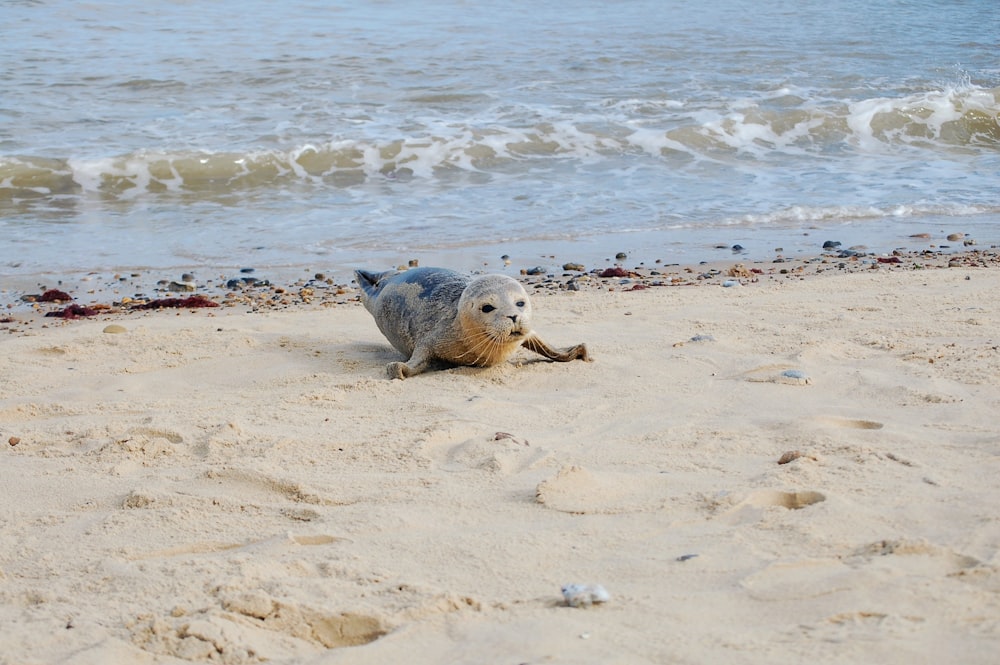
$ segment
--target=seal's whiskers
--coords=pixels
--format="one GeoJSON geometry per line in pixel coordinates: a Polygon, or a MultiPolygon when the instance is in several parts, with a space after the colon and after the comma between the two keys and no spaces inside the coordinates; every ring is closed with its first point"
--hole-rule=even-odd
{"type": "Polygon", "coordinates": [[[469,362],[473,365],[493,364],[498,355],[503,345],[501,341],[484,331],[475,331],[473,341],[467,350],[458,356],[464,360],[470,356],[476,354],[474,358],[469,362]]]}

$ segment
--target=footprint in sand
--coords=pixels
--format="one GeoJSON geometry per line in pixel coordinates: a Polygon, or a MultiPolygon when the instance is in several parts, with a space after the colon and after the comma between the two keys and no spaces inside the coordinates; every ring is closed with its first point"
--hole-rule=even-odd
{"type": "Polygon", "coordinates": [[[978,559],[920,540],[897,539],[877,541],[858,548],[853,555],[845,560],[848,565],[857,568],[884,564],[897,571],[902,570],[912,573],[917,572],[927,575],[952,575],[982,565],[978,559]]]}
{"type": "Polygon", "coordinates": [[[614,514],[655,511],[663,509],[668,502],[666,478],[662,474],[613,472],[592,472],[579,466],[566,466],[553,477],[540,483],[536,490],[536,502],[551,509],[572,514],[614,514]]]}
{"type": "Polygon", "coordinates": [[[480,424],[460,424],[447,429],[431,432],[423,443],[422,453],[444,470],[456,472],[479,470],[508,475],[520,472],[535,467],[549,458],[551,452],[534,445],[524,437],[505,432],[484,430],[480,424]]]}
{"type": "Polygon", "coordinates": [[[133,643],[148,652],[191,660],[206,660],[228,662],[300,661],[323,650],[368,644],[386,635],[390,627],[385,619],[375,614],[348,611],[330,612],[274,598],[260,590],[220,592],[217,606],[205,608],[195,613],[155,617],[130,625],[133,643]]]}
{"type": "Polygon", "coordinates": [[[820,492],[812,491],[794,491],[760,490],[752,493],[744,499],[736,501],[726,510],[722,514],[722,519],[733,524],[738,524],[756,522],[763,517],[767,509],[778,507],[792,511],[801,510],[826,500],[826,496],[820,492]]]}
{"type": "Polygon", "coordinates": [[[841,592],[854,593],[861,589],[876,589],[882,585],[896,586],[902,575],[940,576],[960,576],[972,570],[986,569],[978,559],[921,541],[905,540],[884,540],[862,546],[846,558],[811,558],[773,563],[743,579],[740,585],[758,600],[796,600],[814,598],[841,592]]]}

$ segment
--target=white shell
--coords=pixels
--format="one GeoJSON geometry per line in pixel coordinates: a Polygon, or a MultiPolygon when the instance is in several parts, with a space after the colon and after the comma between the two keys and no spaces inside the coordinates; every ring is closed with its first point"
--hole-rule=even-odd
{"type": "Polygon", "coordinates": [[[610,601],[610,596],[603,586],[596,584],[569,584],[562,586],[561,591],[568,606],[575,607],[588,606],[610,601]]]}

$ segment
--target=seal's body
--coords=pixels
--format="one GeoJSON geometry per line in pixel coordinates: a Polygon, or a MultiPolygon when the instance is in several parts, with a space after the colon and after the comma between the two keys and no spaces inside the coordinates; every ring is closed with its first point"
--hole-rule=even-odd
{"type": "Polygon", "coordinates": [[[576,359],[589,359],[584,344],[561,350],[549,347],[531,331],[531,305],[523,286],[512,278],[501,275],[470,276],[443,268],[416,268],[411,270],[376,273],[358,270],[354,273],[362,291],[362,302],[375,319],[380,330],[395,348],[408,357],[408,362],[391,362],[386,369],[391,378],[404,378],[424,372],[435,363],[486,367],[502,363],[521,346],[553,360],[564,362],[576,359]]]}

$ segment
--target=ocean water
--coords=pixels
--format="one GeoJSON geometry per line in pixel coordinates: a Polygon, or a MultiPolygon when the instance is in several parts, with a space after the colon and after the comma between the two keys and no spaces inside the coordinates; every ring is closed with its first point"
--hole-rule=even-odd
{"type": "Polygon", "coordinates": [[[827,238],[880,251],[936,245],[946,233],[966,232],[982,246],[1000,241],[1000,8],[996,0],[706,0],[651,0],[539,2],[245,0],[0,0],[0,281],[95,271],[149,270],[214,276],[246,265],[274,272],[326,271],[347,279],[351,267],[385,268],[415,258],[424,264],[507,269],[581,261],[594,266],[622,251],[633,261],[681,262],[727,258],[732,244],[742,245],[747,260],[815,252],[827,238]]]}

